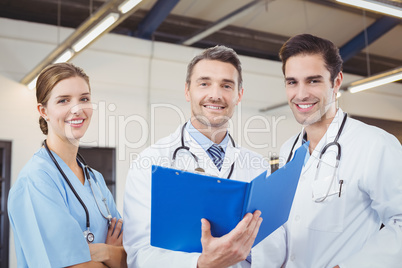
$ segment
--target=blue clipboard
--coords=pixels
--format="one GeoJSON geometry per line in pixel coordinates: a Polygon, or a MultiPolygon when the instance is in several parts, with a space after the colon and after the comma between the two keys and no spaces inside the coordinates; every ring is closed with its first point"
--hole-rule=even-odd
{"type": "Polygon", "coordinates": [[[219,237],[228,233],[239,223],[246,213],[261,209],[263,221],[253,246],[257,244],[287,221],[300,175],[308,145],[297,148],[294,158],[283,167],[267,177],[265,171],[250,182],[245,182],[225,179],[157,166],[153,166],[152,171],[151,227],[150,245],[171,250],[187,252],[202,252],[201,240],[201,219],[206,218],[211,224],[211,232],[214,237],[219,237]]]}

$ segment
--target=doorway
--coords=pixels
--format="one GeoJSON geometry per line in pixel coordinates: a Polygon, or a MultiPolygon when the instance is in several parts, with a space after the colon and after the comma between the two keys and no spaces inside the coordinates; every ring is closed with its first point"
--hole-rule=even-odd
{"type": "Polygon", "coordinates": [[[8,267],[9,263],[9,221],[8,217],[7,208],[8,193],[10,189],[11,173],[11,141],[0,141],[0,267],[8,267]]]}

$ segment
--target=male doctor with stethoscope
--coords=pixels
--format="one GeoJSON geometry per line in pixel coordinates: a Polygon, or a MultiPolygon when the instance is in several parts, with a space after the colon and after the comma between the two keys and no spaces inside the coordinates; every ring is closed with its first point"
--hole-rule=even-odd
{"type": "MultiPolygon", "coordinates": [[[[191,119],[184,124],[179,126],[173,134],[160,140],[155,144],[143,151],[137,160],[133,162],[128,173],[124,203],[124,209],[125,231],[123,237],[123,244],[127,254],[128,267],[200,267],[250,267],[251,258],[253,263],[259,261],[249,255],[252,246],[262,220],[259,211],[247,214],[241,222],[228,234],[220,238],[211,237],[210,224],[206,219],[202,219],[201,240],[203,249],[202,253],[186,253],[166,250],[150,246],[151,183],[151,165],[159,165],[184,170],[200,172],[226,179],[249,181],[270,167],[268,163],[259,155],[249,150],[237,146],[228,132],[228,125],[236,106],[241,100],[243,95],[241,65],[236,53],[232,49],[222,46],[207,49],[193,59],[188,66],[185,91],[186,100],[191,103],[191,119]]],[[[284,254],[276,254],[276,248],[284,248],[285,243],[283,234],[284,230],[280,228],[267,239],[273,253],[266,267],[279,267],[284,260],[284,254]]]]}
{"type": "MultiPolygon", "coordinates": [[[[336,107],[336,95],[341,86],[343,78],[342,69],[342,59],[337,48],[331,41],[307,34],[301,34],[289,39],[282,47],[280,52],[285,80],[288,102],[296,120],[304,127],[301,133],[292,137],[282,146],[280,155],[284,163],[292,158],[294,151],[306,141],[310,142],[289,217],[285,226],[287,242],[287,257],[283,268],[349,268],[353,267],[388,268],[396,268],[402,266],[402,146],[396,138],[383,130],[348,117],[341,109],[336,107]]],[[[263,240],[259,251],[255,252],[254,256],[263,256],[271,249],[263,250],[263,240]]]]}

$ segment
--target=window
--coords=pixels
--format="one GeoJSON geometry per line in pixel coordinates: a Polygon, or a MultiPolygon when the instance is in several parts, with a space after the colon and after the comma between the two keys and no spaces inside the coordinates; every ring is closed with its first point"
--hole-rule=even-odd
{"type": "Polygon", "coordinates": [[[92,168],[98,171],[102,174],[109,189],[112,194],[114,199],[116,200],[116,180],[115,176],[116,172],[115,148],[86,147],[80,147],[79,152],[84,158],[88,165],[92,168]]]}

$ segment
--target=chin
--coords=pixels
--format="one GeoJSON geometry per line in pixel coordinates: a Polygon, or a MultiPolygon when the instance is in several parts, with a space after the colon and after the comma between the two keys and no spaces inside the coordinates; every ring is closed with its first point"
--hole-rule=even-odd
{"type": "Polygon", "coordinates": [[[296,109],[293,113],[296,120],[299,124],[306,125],[310,125],[316,123],[316,122],[321,120],[321,116],[319,111],[312,111],[308,113],[304,114],[302,114],[297,110],[296,109]]]}
{"type": "Polygon", "coordinates": [[[228,120],[210,120],[210,126],[216,128],[218,128],[224,126],[228,123],[228,120]]]}
{"type": "Polygon", "coordinates": [[[299,116],[295,115],[295,118],[298,123],[304,126],[307,126],[312,124],[316,122],[312,116],[299,116]]]}
{"type": "Polygon", "coordinates": [[[79,133],[70,133],[70,135],[67,135],[66,138],[73,144],[78,144],[80,140],[84,135],[85,134],[79,133]]]}

